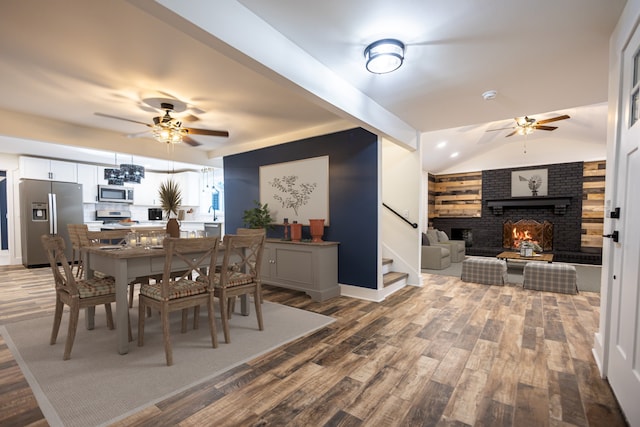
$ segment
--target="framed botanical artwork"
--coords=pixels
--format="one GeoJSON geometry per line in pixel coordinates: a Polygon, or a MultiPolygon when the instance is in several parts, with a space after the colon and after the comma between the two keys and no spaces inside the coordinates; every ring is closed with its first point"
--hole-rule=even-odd
{"type": "Polygon", "coordinates": [[[543,196],[547,196],[548,192],[547,180],[548,170],[546,169],[537,169],[533,170],[521,170],[512,172],[511,187],[511,193],[512,197],[543,196]]]}
{"type": "Polygon", "coordinates": [[[262,166],[259,171],[260,199],[261,204],[267,204],[272,217],[276,223],[284,223],[285,219],[290,223],[294,221],[304,224],[308,224],[310,219],[325,219],[325,225],[329,225],[329,156],[322,156],[275,164],[262,166]]]}

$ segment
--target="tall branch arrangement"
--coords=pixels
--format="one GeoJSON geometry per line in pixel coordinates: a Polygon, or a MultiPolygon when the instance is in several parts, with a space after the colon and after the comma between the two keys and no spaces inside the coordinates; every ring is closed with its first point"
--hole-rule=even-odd
{"type": "Polygon", "coordinates": [[[297,217],[298,214],[298,209],[302,206],[307,204],[310,199],[310,196],[317,186],[317,183],[296,183],[299,177],[295,175],[288,176],[284,176],[281,178],[275,178],[268,184],[285,195],[274,194],[273,198],[281,204],[283,208],[289,208],[293,209],[297,217]]]}

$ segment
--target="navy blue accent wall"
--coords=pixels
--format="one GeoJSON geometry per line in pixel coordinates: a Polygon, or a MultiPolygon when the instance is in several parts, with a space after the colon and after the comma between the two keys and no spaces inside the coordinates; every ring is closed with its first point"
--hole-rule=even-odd
{"type": "MultiPolygon", "coordinates": [[[[0,182],[0,231],[2,239],[1,238],[0,246],[2,250],[8,250],[8,234],[7,211],[7,192],[6,179],[2,179],[0,182]]],[[[6,178],[6,171],[0,171],[0,177],[6,178]]]]}
{"type": "MultiPolygon", "coordinates": [[[[330,225],[326,227],[323,240],[340,242],[338,253],[338,283],[373,289],[377,289],[378,205],[378,159],[377,136],[363,129],[353,129],[346,131],[302,140],[231,156],[224,157],[225,231],[232,234],[236,228],[244,226],[242,219],[244,210],[254,207],[254,200],[259,200],[259,166],[329,155],[329,195],[330,225]]],[[[282,238],[284,233],[280,226],[268,231],[268,237],[282,238]]],[[[308,227],[304,226],[303,238],[310,238],[308,227]]]]}

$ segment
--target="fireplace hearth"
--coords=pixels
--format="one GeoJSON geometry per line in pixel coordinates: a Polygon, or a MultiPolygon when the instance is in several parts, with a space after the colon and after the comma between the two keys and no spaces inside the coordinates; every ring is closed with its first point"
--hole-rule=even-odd
{"type": "Polygon", "coordinates": [[[553,249],[553,224],[548,221],[539,222],[534,220],[525,219],[514,222],[510,221],[505,221],[503,227],[503,247],[516,250],[520,248],[520,244],[524,241],[530,241],[540,246],[543,251],[549,251],[553,249]]]}

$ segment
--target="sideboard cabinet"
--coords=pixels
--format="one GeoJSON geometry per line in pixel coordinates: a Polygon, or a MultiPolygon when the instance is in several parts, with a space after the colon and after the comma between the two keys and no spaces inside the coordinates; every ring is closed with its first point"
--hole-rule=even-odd
{"type": "Polygon", "coordinates": [[[340,295],[340,289],[338,283],[338,242],[319,242],[321,243],[283,241],[278,239],[267,239],[263,254],[261,272],[262,283],[303,291],[315,301],[321,302],[340,295]]]}

